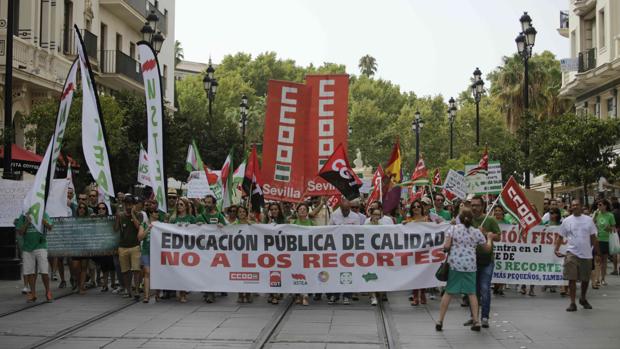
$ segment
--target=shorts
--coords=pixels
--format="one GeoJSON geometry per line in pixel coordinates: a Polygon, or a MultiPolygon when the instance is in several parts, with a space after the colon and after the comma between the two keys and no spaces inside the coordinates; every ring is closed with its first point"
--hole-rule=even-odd
{"type": "Polygon", "coordinates": [[[589,282],[592,271],[592,259],[588,259],[580,258],[573,254],[569,252],[565,256],[563,275],[565,280],[576,281],[589,282]]]}
{"type": "Polygon", "coordinates": [[[150,255],[141,255],[140,259],[142,267],[143,266],[150,267],[150,255]]]}
{"type": "Polygon", "coordinates": [[[23,275],[29,275],[36,274],[37,270],[39,274],[48,274],[49,272],[48,252],[47,249],[38,249],[28,252],[22,250],[23,268],[23,275]]]}
{"type": "Polygon", "coordinates": [[[599,255],[609,255],[609,242],[605,241],[599,241],[599,255]]]}
{"type": "Polygon", "coordinates": [[[94,257],[92,258],[95,263],[99,264],[100,268],[101,266],[101,271],[106,272],[110,272],[115,270],[113,258],[112,256],[101,256],[99,257],[94,257]]]}
{"type": "Polygon", "coordinates": [[[136,247],[126,248],[120,247],[118,248],[121,271],[123,273],[130,271],[140,271],[140,254],[141,256],[140,246],[134,246],[136,247]]]}

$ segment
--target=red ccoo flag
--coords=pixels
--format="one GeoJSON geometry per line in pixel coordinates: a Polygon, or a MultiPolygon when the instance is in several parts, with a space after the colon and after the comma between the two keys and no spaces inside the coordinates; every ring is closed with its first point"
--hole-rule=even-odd
{"type": "Polygon", "coordinates": [[[526,232],[533,227],[537,225],[541,222],[541,217],[528,200],[522,189],[513,177],[512,175],[500,193],[499,201],[506,211],[508,213],[518,220],[520,227],[526,232]]]}
{"type": "Polygon", "coordinates": [[[428,184],[428,171],[425,165],[424,161],[423,156],[420,156],[420,158],[416,166],[411,178],[411,182],[415,185],[424,185],[428,184]]]}
{"type": "Polygon", "coordinates": [[[318,173],[319,176],[324,179],[338,189],[347,200],[352,200],[360,196],[359,189],[363,183],[350,167],[343,145],[339,144],[333,153],[318,173]]]}
{"type": "Polygon", "coordinates": [[[372,185],[373,189],[367,201],[367,211],[369,208],[371,203],[378,201],[382,202],[383,198],[383,185],[382,181],[385,175],[381,165],[379,165],[373,176],[372,181],[372,185]]]}

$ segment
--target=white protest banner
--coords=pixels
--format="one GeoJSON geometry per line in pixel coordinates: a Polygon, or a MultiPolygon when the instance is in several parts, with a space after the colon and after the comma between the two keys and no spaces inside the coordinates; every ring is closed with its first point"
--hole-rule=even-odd
{"type": "Polygon", "coordinates": [[[181,226],[156,222],[151,233],[150,253],[151,259],[151,287],[155,289],[181,289],[189,291],[207,291],[287,293],[359,292],[406,290],[439,286],[435,273],[445,256],[443,249],[445,230],[451,225],[430,223],[412,223],[405,225],[324,226],[314,227],[262,224],[226,226],[220,229],[215,225],[198,225],[181,226]]]}
{"type": "Polygon", "coordinates": [[[147,151],[149,158],[149,167],[152,186],[158,205],[159,210],[163,212],[167,212],[166,188],[166,177],[164,169],[163,114],[163,106],[161,82],[161,75],[157,58],[153,49],[146,41],[138,42],[139,58],[143,78],[146,97],[148,140],[147,151]]]}
{"type": "Polygon", "coordinates": [[[456,171],[450,169],[446,178],[444,185],[444,189],[450,192],[460,199],[465,199],[467,195],[467,186],[465,181],[465,177],[456,171]]]}
{"type": "Polygon", "coordinates": [[[139,162],[138,175],[137,182],[147,186],[152,186],[150,177],[149,164],[149,160],[147,152],[143,148],[140,144],[139,162]]]}
{"type": "MultiPolygon", "coordinates": [[[[495,264],[492,283],[539,285],[565,285],[566,283],[563,279],[563,258],[557,257],[554,252],[556,239],[558,238],[559,226],[547,226],[539,225],[532,228],[525,234],[518,230],[518,225],[501,225],[502,232],[502,241],[494,244],[495,264]]],[[[564,253],[565,247],[562,247],[560,251],[564,253]]]]}
{"type": "Polygon", "coordinates": [[[0,179],[0,227],[12,227],[14,219],[18,217],[22,211],[22,206],[15,203],[23,202],[23,201],[30,190],[33,186],[33,181],[19,181],[0,179]]]}
{"type": "Polygon", "coordinates": [[[208,195],[215,196],[217,200],[221,200],[222,196],[220,195],[222,194],[221,187],[217,185],[217,183],[212,186],[209,184],[208,180],[204,171],[192,171],[190,174],[187,185],[187,198],[204,198],[208,195]],[[214,191],[213,188],[219,188],[219,198],[214,191]]]}
{"type": "MultiPolygon", "coordinates": [[[[490,161],[488,165],[488,176],[481,172],[471,176],[465,176],[465,180],[467,185],[467,193],[476,195],[493,194],[499,194],[502,190],[503,186],[500,161],[490,161]]],[[[465,164],[465,174],[479,165],[478,164],[465,164]]]]}
{"type": "Polygon", "coordinates": [[[563,72],[574,71],[578,71],[579,63],[578,57],[574,57],[576,58],[566,58],[560,59],[560,63],[561,71],[563,72]]]}
{"type": "Polygon", "coordinates": [[[113,185],[106,144],[105,135],[103,131],[101,119],[101,114],[97,97],[95,83],[91,77],[90,67],[82,39],[77,26],[75,26],[75,35],[81,74],[81,84],[83,92],[82,105],[82,146],[85,160],[92,175],[97,184],[103,191],[107,195],[111,197],[115,196],[113,185]]]}
{"type": "Polygon", "coordinates": [[[46,212],[49,217],[67,217],[72,216],[72,212],[71,208],[67,204],[67,193],[69,186],[69,181],[65,178],[51,180],[51,183],[47,201],[46,204],[46,212]]]}

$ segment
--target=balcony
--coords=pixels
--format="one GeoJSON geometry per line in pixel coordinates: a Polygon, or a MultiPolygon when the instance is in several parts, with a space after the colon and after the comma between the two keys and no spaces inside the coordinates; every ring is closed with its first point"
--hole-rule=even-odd
{"type": "Polygon", "coordinates": [[[588,14],[591,11],[596,7],[596,0],[573,0],[573,9],[576,15],[581,16],[588,14]]]}
{"type": "Polygon", "coordinates": [[[596,48],[592,48],[585,51],[580,52],[578,55],[578,72],[581,73],[586,72],[592,69],[596,68],[596,48]]]}
{"type": "MultiPolygon", "coordinates": [[[[96,64],[98,60],[97,53],[98,38],[96,35],[85,29],[80,29],[81,33],[85,46],[87,55],[91,64],[95,63],[96,64]]],[[[63,54],[70,56],[77,56],[77,48],[75,40],[75,36],[71,30],[68,35],[63,38],[63,54]]]]}
{"type": "Polygon", "coordinates": [[[142,75],[140,71],[139,63],[134,59],[121,51],[115,50],[105,50],[100,52],[100,73],[101,71],[100,81],[105,85],[115,90],[124,90],[143,91],[143,82],[142,75]]]}
{"type": "Polygon", "coordinates": [[[569,37],[569,15],[568,11],[560,11],[560,25],[558,29],[557,30],[560,35],[567,38],[569,37]]]}
{"type": "Polygon", "coordinates": [[[99,0],[100,6],[101,6],[119,18],[130,26],[135,30],[139,32],[143,26],[146,19],[147,4],[147,0],[99,0]]]}

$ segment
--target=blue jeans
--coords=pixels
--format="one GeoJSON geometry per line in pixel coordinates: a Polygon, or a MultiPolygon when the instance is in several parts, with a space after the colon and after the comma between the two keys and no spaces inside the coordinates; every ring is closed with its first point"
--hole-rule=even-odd
{"type": "Polygon", "coordinates": [[[485,266],[478,266],[476,275],[477,283],[477,294],[479,301],[479,305],[481,309],[481,319],[489,318],[491,299],[491,286],[494,267],[494,263],[492,262],[485,266]]]}

